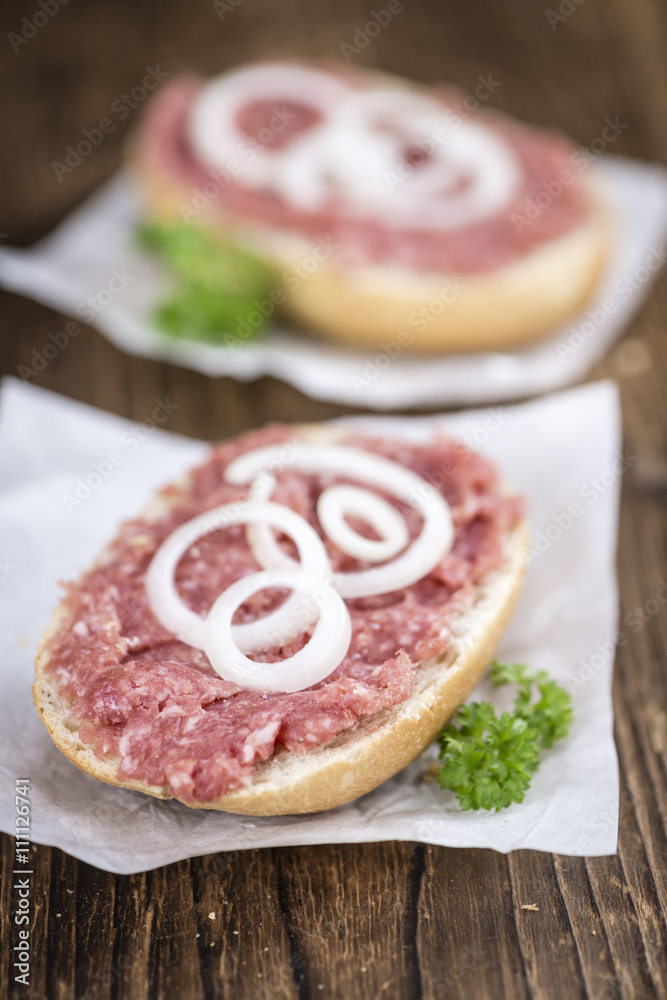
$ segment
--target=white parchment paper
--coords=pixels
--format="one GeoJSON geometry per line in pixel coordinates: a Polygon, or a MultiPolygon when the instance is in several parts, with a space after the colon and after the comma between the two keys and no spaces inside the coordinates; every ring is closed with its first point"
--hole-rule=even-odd
{"type": "Polygon", "coordinates": [[[433,357],[403,355],[389,358],[396,352],[354,351],[304,336],[285,328],[273,327],[256,342],[228,348],[167,338],[154,328],[150,320],[156,302],[166,291],[165,277],[155,262],[134,246],[133,233],[141,210],[126,178],[120,174],[80,207],[52,235],[28,251],[0,247],[0,284],[79,318],[90,319],[86,298],[95,299],[94,325],[123,351],[185,366],[210,376],[229,375],[244,381],[272,374],[311,396],[359,408],[383,410],[480,404],[522,398],[561,388],[578,380],[607,351],[640,306],[667,255],[663,242],[667,233],[667,172],[663,167],[611,156],[600,158],[599,166],[605,176],[618,234],[617,245],[597,294],[581,314],[540,344],[512,352],[433,357]]]}
{"type": "Polygon", "coordinates": [[[105,785],[78,771],[53,745],[31,701],[32,660],[37,640],[58,599],[57,579],[71,579],[86,567],[122,520],[137,513],[156,487],[177,476],[206,453],[203,444],[137,425],[9,378],[0,392],[0,675],[0,828],[11,833],[15,829],[14,780],[30,778],[32,840],[61,848],[83,860],[114,872],[136,872],[202,853],[261,846],[405,839],[459,847],[489,847],[504,852],[525,847],[574,855],[604,855],[616,851],[618,787],[610,689],[617,607],[615,555],[621,453],[617,393],[613,383],[599,383],[522,405],[435,418],[358,418],[390,433],[427,436],[434,425],[447,427],[498,462],[507,480],[528,496],[535,545],[518,611],[501,645],[502,656],[545,669],[572,688],[576,713],[571,735],[546,754],[525,801],[497,814],[462,813],[453,795],[421,780],[429,759],[437,758],[434,748],[396,777],[351,805],[311,817],[247,818],[198,810],[105,785]],[[116,451],[123,459],[74,507],[64,501],[116,451]]]}

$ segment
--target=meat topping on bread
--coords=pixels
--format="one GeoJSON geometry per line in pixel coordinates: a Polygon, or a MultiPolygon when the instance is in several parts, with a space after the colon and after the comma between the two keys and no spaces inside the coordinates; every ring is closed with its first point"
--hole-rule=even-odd
{"type": "MultiPolygon", "coordinates": [[[[595,209],[585,179],[589,162],[564,138],[488,112],[471,112],[456,91],[407,88],[348,70],[325,71],[288,64],[261,64],[241,70],[235,139],[220,149],[217,164],[204,160],[193,139],[193,118],[206,83],[193,76],[180,76],[163,87],[149,105],[136,143],[145,174],[170,181],[181,194],[180,211],[184,221],[196,221],[201,211],[218,213],[222,221],[295,235],[313,241],[324,240],[339,262],[351,266],[379,264],[438,274],[482,274],[519,261],[531,251],[588,223],[595,209]],[[349,115],[338,110],[344,99],[333,99],[321,109],[305,88],[298,101],[292,87],[281,92],[281,80],[300,72],[321,77],[371,106],[385,93],[386,112],[372,107],[356,121],[352,100],[349,115]],[[325,196],[315,188],[319,169],[325,177],[338,170],[338,184],[325,196]],[[251,84],[253,74],[275,78],[261,101],[251,84]],[[305,150],[303,157],[280,172],[279,165],[293,146],[305,150]],[[406,134],[396,134],[401,104],[413,102],[404,112],[406,134]],[[332,139],[325,128],[333,118],[345,118],[332,139]],[[266,184],[257,166],[267,159],[266,184]],[[411,188],[425,197],[406,197],[411,188]],[[243,86],[249,89],[244,105],[243,86]]],[[[201,130],[215,153],[220,130],[203,121],[201,130]]]]}
{"type": "MultiPolygon", "coordinates": [[[[175,528],[206,510],[246,499],[247,489],[226,484],[223,472],[233,459],[255,448],[296,438],[294,428],[274,426],[219,445],[183,485],[168,487],[147,515],[125,524],[95,567],[68,590],[59,627],[47,640],[48,676],[69,707],[70,724],[77,725],[79,738],[101,758],[119,758],[118,776],[164,787],[185,802],[207,803],[252,781],[254,766],[281,748],[301,755],[411,696],[420,661],[443,654],[451,641],[447,626],[456,613],[472,607],[480,583],[503,562],[505,541],[523,515],[521,499],[502,494],[493,465],[457,441],[440,435],[427,444],[349,436],[344,443],[382,455],[411,469],[444,495],[451,509],[455,531],[452,549],[429,575],[401,592],[347,601],[352,623],[352,638],[346,658],[327,679],[304,691],[268,694],[239,688],[217,676],[203,652],[177,640],[154,618],[146,598],[145,574],[156,551],[175,528]]],[[[241,525],[201,537],[180,561],[175,579],[182,599],[198,614],[205,615],[219,594],[241,577],[258,570],[241,525]]],[[[286,462],[275,483],[273,500],[300,513],[322,536],[335,572],[361,568],[323,536],[316,515],[317,499],[332,479],[297,472],[286,462]]],[[[257,593],[239,611],[234,623],[248,622],[279,606],[286,592],[276,590],[257,593]]],[[[305,635],[265,655],[268,661],[290,655],[307,640],[305,635]]],[[[418,511],[401,507],[412,538],[421,530],[418,511]]]]}

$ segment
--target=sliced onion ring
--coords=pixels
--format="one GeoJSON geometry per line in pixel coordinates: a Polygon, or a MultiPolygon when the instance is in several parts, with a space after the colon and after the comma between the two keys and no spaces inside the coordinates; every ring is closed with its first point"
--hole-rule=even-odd
{"type": "Polygon", "coordinates": [[[194,99],[187,123],[188,139],[203,164],[211,169],[226,171],[231,160],[238,159],[240,151],[244,152],[242,182],[249,187],[274,186],[299,200],[305,188],[313,188],[311,194],[318,202],[325,195],[318,177],[317,161],[313,170],[313,140],[321,136],[324,124],[317,124],[292,138],[286,150],[274,148],[270,139],[265,143],[252,141],[238,125],[238,116],[243,107],[258,101],[275,103],[276,135],[285,128],[285,122],[280,114],[286,104],[306,105],[319,113],[323,123],[327,122],[333,110],[349,94],[349,87],[337,76],[316,68],[288,63],[272,63],[261,65],[253,65],[223,74],[205,83],[194,99]],[[248,148],[253,155],[247,156],[248,148]]]}
{"type": "Polygon", "coordinates": [[[447,231],[470,226],[503,210],[519,192],[524,173],[519,156],[497,128],[464,115],[449,121],[452,109],[438,98],[415,89],[389,85],[359,87],[335,73],[314,67],[278,61],[244,67],[209,80],[196,93],[186,123],[188,140],[198,160],[209,170],[223,171],[246,150],[238,182],[249,189],[269,189],[294,208],[311,212],[325,209],[334,197],[346,216],[379,218],[393,226],[447,231]],[[275,126],[269,125],[267,138],[256,143],[239,126],[239,111],[255,102],[275,102],[275,126]],[[286,104],[305,105],[318,113],[319,121],[293,134],[285,145],[272,140],[284,128],[283,109],[286,104]],[[428,152],[420,164],[396,174],[398,164],[404,167],[405,151],[414,148],[428,152]]]}
{"type": "Polygon", "coordinates": [[[365,489],[348,485],[337,485],[325,489],[319,497],[317,507],[318,518],[325,533],[342,551],[364,562],[383,562],[398,554],[409,543],[409,534],[404,519],[394,507],[377,494],[365,489]],[[368,539],[356,531],[347,523],[346,516],[356,516],[374,528],[381,537],[377,539],[368,539]]]}
{"type": "MultiPolygon", "coordinates": [[[[205,649],[205,620],[183,602],[176,588],[174,577],[179,560],[196,540],[214,531],[241,524],[256,523],[274,526],[292,538],[297,548],[302,571],[321,581],[330,577],[329,561],[322,541],[308,522],[291,509],[275,503],[252,500],[242,503],[224,505],[205,512],[177,528],[163,543],[155,554],[146,575],[145,584],[150,605],[159,622],[180,640],[195,648],[205,649]]],[[[286,640],[300,634],[309,623],[302,620],[291,632],[280,627],[295,621],[303,603],[294,592],[277,610],[254,622],[233,627],[233,638],[238,648],[246,652],[267,648],[271,637],[279,630],[286,640]]],[[[311,622],[317,614],[317,608],[313,608],[311,622]]]]}
{"type": "MultiPolygon", "coordinates": [[[[454,531],[449,505],[437,490],[414,472],[379,455],[350,446],[300,444],[298,450],[282,465],[307,473],[339,476],[381,489],[419,512],[423,519],[422,530],[407,550],[391,562],[367,570],[334,574],[334,586],[343,597],[354,598],[384,594],[405,588],[428,574],[442,559],[452,546],[454,531]]],[[[284,445],[272,445],[244,453],[230,463],[225,470],[226,481],[238,485],[250,483],[270,465],[274,470],[284,451],[284,445]]],[[[255,530],[248,540],[257,561],[266,569],[285,568],[288,558],[277,543],[268,526],[257,521],[255,530]]],[[[294,561],[289,559],[289,565],[294,567],[294,561]]]]}
{"type": "Polygon", "coordinates": [[[522,169],[514,151],[500,133],[482,122],[462,119],[452,125],[447,124],[442,105],[435,97],[413,90],[383,86],[362,89],[337,106],[328,129],[331,173],[340,173],[345,182],[343,188],[349,202],[392,225],[450,230],[468,226],[501,210],[517,194],[522,178],[522,169]],[[428,154],[420,165],[397,178],[395,164],[411,146],[423,150],[425,141],[428,154]],[[392,173],[398,183],[386,183],[392,173]],[[437,132],[441,140],[432,139],[437,132]],[[387,133],[388,122],[392,133],[387,133]]]}
{"type": "Polygon", "coordinates": [[[312,686],[327,677],[344,658],[351,640],[351,622],[348,610],[342,598],[332,589],[323,585],[322,579],[299,570],[274,570],[259,572],[238,580],[223,592],[214,603],[206,620],[204,649],[214,669],[225,679],[246,688],[270,692],[292,692],[312,686]],[[293,589],[292,597],[309,595],[303,605],[307,612],[310,606],[316,606],[317,621],[311,637],[304,647],[292,656],[274,663],[264,663],[251,660],[237,647],[231,622],[235,611],[253,594],[268,587],[288,587],[293,589]]]}

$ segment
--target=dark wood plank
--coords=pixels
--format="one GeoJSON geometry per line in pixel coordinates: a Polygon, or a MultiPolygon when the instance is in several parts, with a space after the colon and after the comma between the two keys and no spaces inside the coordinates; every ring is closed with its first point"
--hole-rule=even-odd
{"type": "MultiPolygon", "coordinates": [[[[607,938],[591,881],[584,858],[556,857],[554,867],[559,889],[563,899],[577,952],[582,977],[587,994],[595,997],[607,994],[612,995],[615,987],[615,973],[610,943],[607,938]]],[[[606,885],[610,875],[610,868],[618,867],[616,860],[603,859],[602,885],[606,885]]]]}
{"type": "Polygon", "coordinates": [[[421,881],[417,946],[423,995],[434,1000],[475,997],[481,1000],[503,997],[507,1000],[523,1000],[531,995],[524,961],[516,931],[516,919],[523,919],[515,911],[506,857],[488,851],[443,849],[430,846],[426,848],[424,873],[421,881]]]}
{"type": "Polygon", "coordinates": [[[423,866],[423,850],[420,845],[381,844],[350,847],[335,845],[308,849],[275,851],[279,875],[279,901],[291,947],[291,963],[299,996],[371,996],[375,997],[400,996],[406,1000],[418,1000],[420,993],[419,972],[413,949],[416,920],[416,903],[423,866]]]}
{"type": "MultiPolygon", "coordinates": [[[[623,792],[618,856],[584,860],[521,852],[508,858],[493,853],[388,844],[250,851],[195,859],[142,875],[112,877],[45,847],[33,852],[33,976],[29,990],[11,981],[13,840],[1,837],[0,995],[31,1000],[131,1000],[154,997],[347,998],[356,1000],[463,997],[549,1000],[667,998],[667,622],[662,606],[635,631],[636,609],[647,609],[667,574],[667,355],[663,322],[667,311],[667,277],[661,278],[624,340],[590,377],[613,376],[621,387],[626,445],[636,457],[625,480],[619,547],[621,623],[628,640],[618,651],[614,696],[623,792]]],[[[138,111],[128,116],[81,165],[59,183],[50,163],[109,111],[112,102],[157,63],[171,73],[195,65],[207,72],[267,53],[341,56],[340,48],[368,18],[371,5],[359,0],[334,0],[317,4],[245,0],[221,21],[210,3],[161,4],[154,0],[109,0],[67,5],[15,54],[5,37],[36,9],[19,0],[4,4],[4,52],[0,61],[0,99],[10,152],[2,160],[0,226],[7,242],[28,245],[116,170],[138,111]]],[[[611,151],[667,161],[667,8],[661,0],[585,0],[551,30],[546,14],[560,3],[451,4],[422,0],[411,3],[353,61],[426,80],[448,78],[470,92],[481,73],[501,81],[492,103],[536,123],[563,128],[585,145],[598,136],[608,115],[626,124],[611,151]]],[[[88,327],[31,381],[139,421],[167,394],[176,405],[167,429],[212,440],[273,420],[306,420],[333,417],[347,408],[313,400],[270,378],[246,386],[122,355],[88,327]]],[[[65,318],[26,299],[2,294],[1,370],[14,375],[65,318]]]]}
{"type": "MultiPolygon", "coordinates": [[[[77,977],[85,976],[86,966],[90,969],[90,957],[80,951],[78,938],[89,933],[89,924],[76,918],[82,914],[86,896],[90,895],[91,888],[84,884],[80,893],[78,883],[78,862],[62,852],[40,847],[38,852],[39,860],[33,857],[33,862],[49,876],[48,919],[40,921],[46,928],[52,924],[59,933],[51,934],[47,944],[47,960],[43,964],[45,973],[48,977],[48,988],[58,1000],[64,1000],[77,994],[77,977]],[[72,959],[84,956],[82,964],[72,959]]],[[[97,931],[105,936],[105,921],[100,928],[99,921],[97,931]]],[[[97,952],[94,964],[103,956],[97,952]]],[[[35,927],[39,921],[35,915],[35,927]]],[[[37,944],[35,954],[39,953],[37,944]]],[[[35,995],[40,995],[38,988],[35,995]]]]}
{"type": "Polygon", "coordinates": [[[147,892],[148,874],[138,874],[117,879],[113,920],[113,929],[107,927],[107,935],[113,939],[113,960],[108,971],[112,978],[113,987],[112,996],[117,1000],[131,1000],[135,996],[149,995],[149,959],[156,901],[147,892]]]}
{"type": "Polygon", "coordinates": [[[280,899],[280,873],[271,851],[252,850],[246,853],[236,851],[192,860],[191,867],[194,893],[196,898],[198,943],[202,978],[207,996],[252,996],[262,1000],[297,1000],[299,994],[295,983],[290,940],[284,922],[280,899]]]}
{"type": "Polygon", "coordinates": [[[545,853],[519,851],[509,856],[508,863],[517,938],[523,959],[531,996],[568,996],[573,999],[586,996],[586,985],[583,978],[581,964],[566,905],[560,892],[553,858],[545,853]],[[544,960],[547,954],[551,960],[544,960]],[[527,908],[535,906],[535,910],[527,908]]]}
{"type": "Polygon", "coordinates": [[[146,879],[146,894],[150,902],[147,915],[151,925],[148,962],[149,966],[148,994],[160,999],[174,996],[181,992],[186,1000],[200,996],[202,992],[202,984],[196,926],[197,920],[189,862],[183,861],[176,864],[149,872],[146,879]]]}

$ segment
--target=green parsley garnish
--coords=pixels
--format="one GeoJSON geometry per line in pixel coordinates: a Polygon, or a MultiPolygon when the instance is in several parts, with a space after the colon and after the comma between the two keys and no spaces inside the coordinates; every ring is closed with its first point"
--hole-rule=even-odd
{"type": "Polygon", "coordinates": [[[542,670],[532,675],[524,665],[496,663],[491,666],[490,678],[494,688],[513,682],[519,687],[512,714],[504,710],[499,716],[489,701],[476,702],[462,706],[438,738],[444,763],[438,773],[440,787],[455,791],[463,810],[483,809],[499,811],[514,802],[522,803],[540,759],[540,752],[567,734],[572,718],[572,706],[569,694],[542,670]],[[536,700],[532,700],[535,686],[537,690],[536,700]]]}
{"type": "Polygon", "coordinates": [[[273,287],[273,274],[266,264],[241,248],[225,242],[214,235],[189,223],[175,221],[145,223],[139,227],[137,235],[141,246],[159,257],[177,280],[177,291],[157,306],[154,318],[159,328],[171,336],[217,343],[227,343],[252,339],[266,324],[268,317],[260,307],[262,301],[271,301],[268,297],[273,287]]]}

